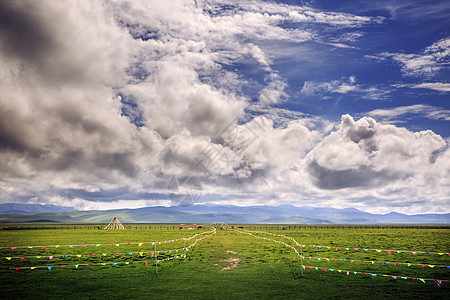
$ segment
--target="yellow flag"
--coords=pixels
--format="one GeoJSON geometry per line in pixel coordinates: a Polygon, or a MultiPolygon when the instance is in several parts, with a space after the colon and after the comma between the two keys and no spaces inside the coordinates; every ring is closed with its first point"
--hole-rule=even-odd
{"type": "Polygon", "coordinates": [[[77,257],[81,257],[81,255],[76,255],[77,257]]]}
{"type": "Polygon", "coordinates": [[[370,262],[373,264],[376,262],[372,261],[370,262]]]}
{"type": "Polygon", "coordinates": [[[330,261],[328,260],[330,259],[326,258],[327,261],[330,261]]]}
{"type": "Polygon", "coordinates": [[[7,260],[11,260],[11,257],[6,257],[7,260]]]}
{"type": "Polygon", "coordinates": [[[434,268],[435,265],[428,265],[429,267],[434,268]]]}
{"type": "Polygon", "coordinates": [[[139,243],[139,247],[141,247],[143,243],[139,243]]]}
{"type": "Polygon", "coordinates": [[[381,250],[376,250],[376,252],[381,252],[381,250]]]}
{"type": "Polygon", "coordinates": [[[139,252],[140,256],[143,256],[143,252],[139,252]]]}
{"type": "Polygon", "coordinates": [[[29,269],[35,269],[37,267],[32,267],[29,269]]]}
{"type": "Polygon", "coordinates": [[[61,246],[57,245],[54,247],[57,248],[61,246]]]}

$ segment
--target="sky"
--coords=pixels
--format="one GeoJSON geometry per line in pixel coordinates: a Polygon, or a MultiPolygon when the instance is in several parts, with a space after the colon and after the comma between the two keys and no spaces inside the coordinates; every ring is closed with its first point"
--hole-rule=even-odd
{"type": "Polygon", "coordinates": [[[450,212],[450,5],[448,1],[346,0],[287,1],[237,0],[172,0],[94,1],[9,0],[0,2],[0,202],[61,205],[85,210],[197,204],[274,205],[285,204],[342,208],[352,207],[374,213],[400,212],[409,214],[450,212]]]}

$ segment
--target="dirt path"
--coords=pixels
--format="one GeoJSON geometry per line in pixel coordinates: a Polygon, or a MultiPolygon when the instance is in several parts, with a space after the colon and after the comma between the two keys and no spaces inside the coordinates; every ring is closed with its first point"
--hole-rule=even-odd
{"type": "Polygon", "coordinates": [[[223,261],[230,263],[231,265],[227,267],[225,267],[220,271],[228,270],[232,269],[237,268],[241,261],[240,258],[228,258],[228,259],[223,261]]]}

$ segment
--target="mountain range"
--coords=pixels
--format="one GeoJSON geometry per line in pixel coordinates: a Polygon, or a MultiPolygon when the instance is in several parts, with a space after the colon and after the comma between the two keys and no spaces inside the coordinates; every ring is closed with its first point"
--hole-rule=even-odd
{"type": "Polygon", "coordinates": [[[231,205],[218,205],[210,204],[166,207],[160,206],[130,209],[77,211],[72,208],[62,207],[52,205],[16,204],[0,204],[0,222],[16,223],[31,222],[91,223],[107,223],[114,217],[118,217],[122,223],[184,223],[189,222],[202,223],[223,222],[227,223],[278,224],[450,224],[450,214],[423,214],[409,215],[393,212],[386,214],[373,214],[353,208],[338,209],[334,208],[304,206],[300,207],[290,205],[268,206],[249,206],[243,207],[231,205]]]}
{"type": "Polygon", "coordinates": [[[52,212],[67,212],[76,210],[72,207],[59,206],[48,204],[43,205],[41,204],[31,204],[11,203],[0,203],[0,214],[20,214],[29,213],[52,212]]]}

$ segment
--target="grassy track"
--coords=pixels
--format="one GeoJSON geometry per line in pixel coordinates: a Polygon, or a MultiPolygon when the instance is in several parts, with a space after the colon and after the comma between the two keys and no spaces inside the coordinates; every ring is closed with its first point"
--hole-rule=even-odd
{"type": "MultiPolygon", "coordinates": [[[[55,265],[67,263],[109,261],[140,261],[130,265],[70,267],[64,268],[25,270],[0,270],[0,285],[2,299],[102,299],[114,297],[145,299],[295,299],[303,298],[312,299],[348,298],[355,299],[448,299],[450,295],[450,283],[443,283],[441,287],[431,282],[424,283],[410,280],[395,280],[391,278],[337,273],[312,270],[305,270],[302,278],[299,260],[292,262],[293,252],[288,248],[232,231],[218,230],[216,236],[202,240],[184,261],[181,259],[159,263],[159,274],[155,275],[155,268],[151,263],[146,267],[142,260],[153,260],[146,254],[142,256],[127,256],[126,252],[152,251],[151,245],[93,246],[73,248],[63,247],[48,249],[2,249],[0,253],[1,266],[50,264],[48,260],[30,258],[6,261],[4,257],[15,251],[14,255],[27,255],[107,253],[107,256],[54,258],[51,264],[55,265]],[[221,271],[229,265],[227,258],[241,259],[237,268],[221,271]],[[113,255],[116,251],[124,254],[113,255]]],[[[312,228],[308,230],[266,230],[293,237],[302,244],[360,247],[370,247],[384,249],[449,251],[449,231],[441,229],[391,229],[387,230],[361,229],[348,230],[312,228]]],[[[0,246],[47,245],[128,243],[148,241],[163,241],[193,235],[193,231],[182,231],[168,228],[164,229],[114,231],[92,230],[22,230],[0,231],[0,246]]],[[[444,269],[338,262],[322,262],[305,260],[305,264],[330,268],[409,276],[436,276],[441,279],[450,279],[450,269],[444,269]]],[[[413,256],[407,253],[393,254],[370,252],[337,251],[330,249],[305,248],[304,256],[338,258],[351,257],[355,259],[434,263],[450,264],[449,257],[424,254],[413,256]]],[[[176,248],[175,244],[159,245],[158,250],[176,248]]]]}

